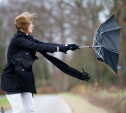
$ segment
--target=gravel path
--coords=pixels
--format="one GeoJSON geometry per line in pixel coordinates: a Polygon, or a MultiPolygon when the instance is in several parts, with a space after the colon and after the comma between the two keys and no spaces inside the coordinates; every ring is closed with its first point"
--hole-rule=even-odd
{"type": "MultiPolygon", "coordinates": [[[[34,96],[35,103],[36,107],[36,113],[73,113],[70,107],[60,95],[36,95],[38,96],[34,96]]],[[[7,111],[4,112],[6,113],[11,113],[11,110],[7,111]]]]}

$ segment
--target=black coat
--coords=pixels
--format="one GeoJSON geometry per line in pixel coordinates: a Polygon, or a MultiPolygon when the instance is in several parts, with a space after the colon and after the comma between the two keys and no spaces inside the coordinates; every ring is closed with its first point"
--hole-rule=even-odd
{"type": "Polygon", "coordinates": [[[34,76],[32,69],[32,65],[34,61],[37,57],[35,55],[36,51],[41,52],[54,52],[57,50],[57,46],[63,46],[59,44],[55,44],[45,43],[35,39],[30,35],[27,36],[26,34],[20,31],[17,31],[17,32],[12,39],[9,45],[7,53],[7,63],[5,67],[2,72],[1,81],[1,87],[3,91],[12,92],[20,93],[21,92],[29,92],[36,93],[35,85],[34,76]]]}

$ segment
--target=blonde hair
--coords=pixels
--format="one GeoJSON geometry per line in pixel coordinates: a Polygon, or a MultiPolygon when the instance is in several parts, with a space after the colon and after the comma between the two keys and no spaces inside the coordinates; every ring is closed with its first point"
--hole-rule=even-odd
{"type": "Polygon", "coordinates": [[[22,30],[26,33],[28,29],[28,27],[33,21],[34,17],[37,17],[36,14],[27,12],[25,12],[19,15],[15,18],[15,25],[17,29],[18,30],[22,30]]]}

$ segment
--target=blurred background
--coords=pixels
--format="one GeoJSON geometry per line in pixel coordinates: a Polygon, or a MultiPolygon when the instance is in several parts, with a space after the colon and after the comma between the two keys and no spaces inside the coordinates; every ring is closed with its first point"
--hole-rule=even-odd
{"type": "MultiPolygon", "coordinates": [[[[119,48],[120,52],[119,64],[126,68],[126,6],[126,0],[0,0],[0,74],[6,63],[6,58],[7,48],[11,39],[16,31],[14,21],[15,17],[21,13],[25,12],[36,13],[38,17],[34,19],[34,24],[35,28],[33,32],[33,36],[38,39],[45,42],[65,44],[74,43],[80,46],[92,45],[95,32],[99,25],[103,22],[110,16],[114,13],[117,21],[120,27],[122,28],[121,31],[119,48]]],[[[84,82],[65,74],[59,70],[38,53],[36,55],[40,58],[34,62],[33,69],[35,75],[36,87],[39,94],[51,94],[64,92],[68,92],[80,96],[91,104],[106,109],[110,113],[126,113],[126,87],[125,89],[126,81],[126,70],[120,70],[116,76],[102,63],[97,60],[95,54],[94,50],[89,48],[85,48],[72,52],[68,50],[68,54],[59,53],[51,54],[62,60],[71,66],[81,71],[82,67],[88,72],[92,79],[88,83],[84,82]]],[[[8,109],[7,100],[1,97],[4,95],[0,87],[0,106],[4,106],[5,109],[8,109]]]]}

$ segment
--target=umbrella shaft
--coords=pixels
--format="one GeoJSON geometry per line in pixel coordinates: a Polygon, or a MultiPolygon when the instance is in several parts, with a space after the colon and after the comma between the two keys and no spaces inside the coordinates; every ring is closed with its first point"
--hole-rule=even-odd
{"type": "Polygon", "coordinates": [[[101,46],[80,46],[80,48],[92,48],[99,47],[101,46]]]}

